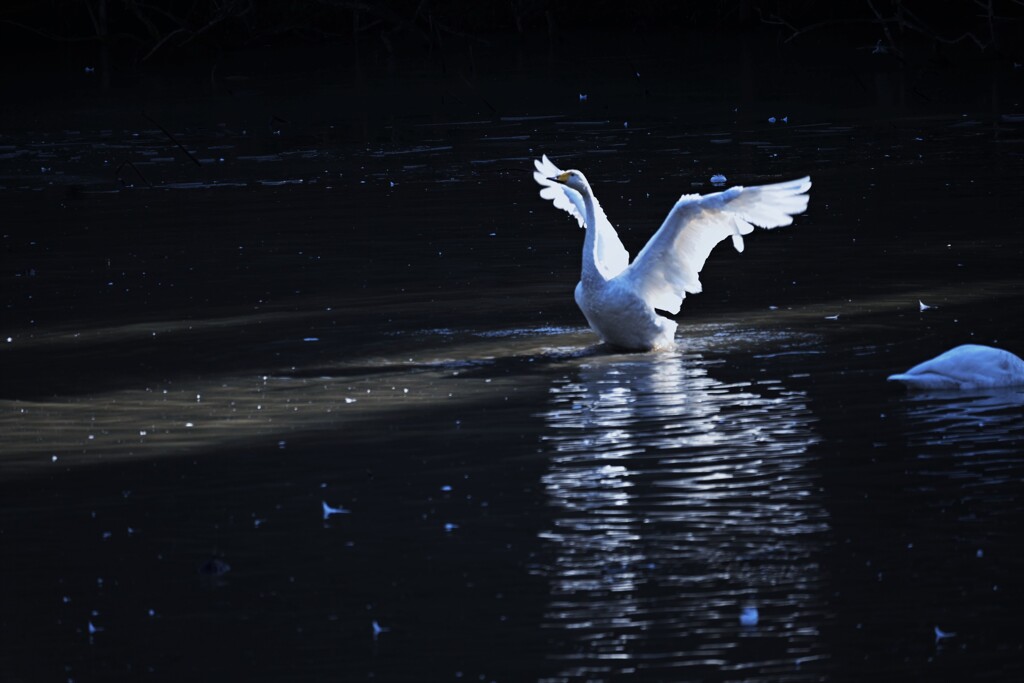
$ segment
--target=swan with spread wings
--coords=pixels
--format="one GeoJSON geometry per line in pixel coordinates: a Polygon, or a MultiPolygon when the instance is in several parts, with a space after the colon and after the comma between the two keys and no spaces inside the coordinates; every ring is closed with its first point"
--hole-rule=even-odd
{"type": "Polygon", "coordinates": [[[594,331],[610,346],[635,352],[673,347],[677,323],[662,313],[677,314],[686,295],[702,291],[698,276],[710,252],[718,243],[730,237],[737,251],[743,251],[743,236],[753,231],[753,227],[773,228],[792,224],[793,216],[807,209],[810,177],[774,184],[751,187],[738,186],[707,195],[690,194],[680,197],[661,226],[633,261],[598,203],[584,174],[576,170],[562,171],[545,156],[535,162],[534,179],[542,186],[541,197],[574,216],[585,230],[581,278],[575,290],[575,300],[594,331]]]}

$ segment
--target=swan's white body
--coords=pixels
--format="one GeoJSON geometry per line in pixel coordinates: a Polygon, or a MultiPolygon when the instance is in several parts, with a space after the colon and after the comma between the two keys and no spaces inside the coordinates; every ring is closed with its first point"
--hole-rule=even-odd
{"type": "Polygon", "coordinates": [[[1024,386],[1024,360],[1012,353],[1001,349],[981,345],[965,344],[954,348],[934,358],[918,364],[906,372],[889,376],[887,380],[900,382],[909,388],[919,390],[971,390],[1015,386],[1024,386]]]}
{"type": "Polygon", "coordinates": [[[585,177],[578,170],[562,171],[545,156],[535,162],[534,178],[542,187],[541,196],[573,215],[586,230],[581,279],[575,290],[575,299],[592,329],[608,344],[622,349],[642,351],[673,347],[677,322],[657,312],[678,313],[685,295],[699,293],[702,288],[698,276],[709,254],[718,243],[731,236],[736,251],[743,251],[743,236],[752,232],[754,226],[772,228],[792,224],[793,216],[806,210],[811,183],[808,177],[782,183],[745,188],[739,186],[707,195],[683,195],[672,208],[664,222],[632,263],[617,234],[598,203],[585,177]]]}

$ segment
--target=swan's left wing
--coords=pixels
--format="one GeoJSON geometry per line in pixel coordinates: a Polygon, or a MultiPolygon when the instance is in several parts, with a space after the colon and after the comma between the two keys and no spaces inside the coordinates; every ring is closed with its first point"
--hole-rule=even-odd
{"type": "MultiPolygon", "coordinates": [[[[629,255],[596,198],[593,199],[596,225],[596,254],[599,266],[607,278],[612,278],[624,271],[629,264],[629,255]]],[[[545,154],[541,159],[534,161],[536,170],[533,175],[536,182],[542,186],[540,196],[553,202],[554,206],[566,211],[575,218],[582,228],[585,223],[585,207],[580,194],[562,184],[547,179],[560,175],[563,171],[553,164],[545,154]]]]}
{"type": "Polygon", "coordinates": [[[584,227],[585,217],[585,208],[580,194],[555,181],[548,179],[560,175],[563,171],[553,164],[545,154],[542,158],[534,161],[535,166],[534,179],[541,187],[540,196],[544,199],[552,201],[555,207],[566,211],[576,219],[580,227],[584,227]]]}
{"type": "Polygon", "coordinates": [[[808,203],[809,177],[776,184],[751,187],[733,187],[725,191],[706,195],[684,195],[677,202],[660,228],[621,277],[654,308],[677,314],[686,294],[700,293],[701,285],[698,276],[709,254],[718,243],[730,237],[737,251],[743,251],[743,236],[752,232],[754,226],[773,228],[792,224],[793,216],[804,211],[808,203]]]}

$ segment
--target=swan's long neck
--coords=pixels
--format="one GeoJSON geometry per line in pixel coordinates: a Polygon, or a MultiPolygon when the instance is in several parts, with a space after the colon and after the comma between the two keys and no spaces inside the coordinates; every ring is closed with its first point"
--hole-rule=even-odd
{"type": "Polygon", "coordinates": [[[582,257],[582,281],[587,282],[604,282],[605,278],[598,267],[597,262],[597,227],[593,196],[587,187],[588,191],[581,194],[583,199],[585,211],[585,238],[582,257]]]}

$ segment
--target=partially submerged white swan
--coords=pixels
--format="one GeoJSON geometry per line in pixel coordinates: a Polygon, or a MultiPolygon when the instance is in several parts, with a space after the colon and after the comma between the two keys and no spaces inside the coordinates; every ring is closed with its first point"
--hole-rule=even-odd
{"type": "Polygon", "coordinates": [[[918,364],[906,372],[889,376],[887,380],[902,382],[907,388],[919,390],[969,390],[1016,386],[1024,386],[1024,361],[1013,353],[1000,349],[983,345],[965,344],[954,348],[934,358],[918,364]]]}
{"type": "Polygon", "coordinates": [[[574,216],[586,230],[581,279],[575,290],[575,300],[594,331],[610,346],[639,351],[673,347],[677,323],[659,312],[676,315],[686,294],[702,291],[698,276],[713,247],[730,236],[737,251],[743,251],[743,236],[752,232],[754,226],[773,228],[792,224],[794,215],[806,210],[811,182],[807,177],[782,183],[744,188],[739,186],[704,196],[696,194],[680,196],[661,226],[633,262],[593,194],[585,177],[577,170],[562,171],[545,156],[535,162],[534,179],[542,186],[541,197],[574,216]]]}

